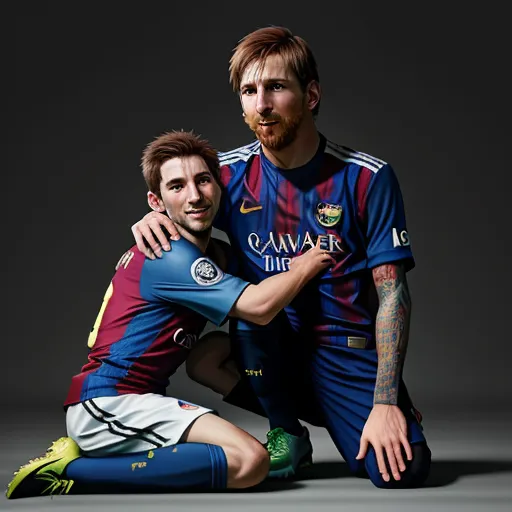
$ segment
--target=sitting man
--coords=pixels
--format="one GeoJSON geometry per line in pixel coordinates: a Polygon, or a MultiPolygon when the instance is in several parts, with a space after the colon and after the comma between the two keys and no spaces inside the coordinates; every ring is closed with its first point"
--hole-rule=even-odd
{"type": "MultiPolygon", "coordinates": [[[[390,162],[336,143],[319,131],[316,121],[322,96],[316,59],[308,43],[283,26],[256,29],[238,42],[229,62],[229,79],[242,107],[242,116],[256,140],[220,154],[221,178],[226,187],[214,226],[226,234],[239,261],[241,274],[253,284],[288,270],[291,259],[320,239],[336,260],[332,269],[310,284],[266,327],[240,319],[230,322],[232,355],[241,373],[241,380],[223,399],[246,410],[255,397],[269,423],[268,443],[271,465],[270,476],[285,477],[295,473],[311,446],[302,421],[326,428],[338,451],[355,475],[367,476],[378,488],[411,488],[421,486],[430,472],[431,452],[418,414],[402,376],[409,342],[412,301],[406,274],[415,266],[400,185],[390,162]]],[[[153,211],[131,227],[139,249],[152,258],[171,247],[160,226],[173,236],[178,235],[169,217],[153,211]]],[[[198,379],[210,387],[202,370],[197,372],[198,379]]]]}
{"type": "MultiPolygon", "coordinates": [[[[169,132],[157,138],[146,147],[142,160],[143,174],[149,189],[147,202],[154,211],[168,213],[181,237],[161,259],[150,260],[134,246],[121,256],[88,340],[89,356],[80,373],[73,377],[65,403],[68,437],[57,440],[43,456],[29,462],[17,471],[7,490],[7,498],[102,491],[193,490],[251,487],[259,483],[268,475],[269,454],[258,440],[220,417],[212,410],[166,395],[169,378],[186,359],[208,321],[221,326],[230,316],[261,325],[267,324],[296,296],[306,283],[334,262],[331,256],[317,245],[293,260],[289,272],[270,277],[255,286],[230,274],[229,245],[211,238],[212,223],[220,205],[221,191],[218,154],[207,142],[191,132],[169,132]]],[[[225,384],[220,380],[220,393],[233,387],[238,377],[225,367],[225,384]]]]}

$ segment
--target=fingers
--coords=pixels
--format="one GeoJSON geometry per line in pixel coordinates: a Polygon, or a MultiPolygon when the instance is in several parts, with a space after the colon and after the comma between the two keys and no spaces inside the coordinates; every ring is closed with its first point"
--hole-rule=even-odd
{"type": "Polygon", "coordinates": [[[413,458],[412,450],[406,435],[402,430],[400,430],[397,438],[392,438],[386,445],[386,455],[388,460],[389,468],[393,477],[397,481],[401,479],[400,473],[405,471],[407,467],[404,458],[402,448],[404,449],[406,456],[409,461],[413,458]]]}
{"type": "Polygon", "coordinates": [[[393,444],[393,450],[398,468],[400,472],[404,472],[406,469],[406,465],[403,457],[402,446],[401,441],[397,441],[397,442],[393,444]]]}
{"type": "Polygon", "coordinates": [[[368,447],[368,440],[364,437],[362,437],[360,441],[360,445],[359,452],[356,457],[356,460],[360,460],[364,458],[366,454],[368,447]]]}
{"type": "MultiPolygon", "coordinates": [[[[366,445],[370,444],[375,454],[378,470],[385,482],[389,482],[392,476],[395,481],[401,480],[401,473],[407,470],[406,459],[410,461],[413,457],[412,449],[407,438],[407,423],[403,414],[398,407],[394,406],[386,407],[375,405],[365,425],[361,438],[361,443],[365,442],[366,445]]],[[[360,460],[362,443],[358,455],[356,458],[360,460]]]]}
{"type": "Polygon", "coordinates": [[[407,460],[411,461],[413,458],[412,448],[411,447],[406,435],[403,433],[401,433],[400,438],[400,442],[404,449],[406,454],[407,460]]]}
{"type": "Polygon", "coordinates": [[[398,443],[392,442],[385,447],[385,449],[390,471],[393,477],[396,481],[400,480],[400,471],[405,471],[405,466],[400,450],[400,444],[398,443]]]}
{"type": "Polygon", "coordinates": [[[412,460],[413,456],[411,447],[407,437],[407,422],[404,415],[401,412],[398,416],[399,429],[398,432],[399,440],[404,449],[406,454],[407,460],[412,460]]]}
{"type": "Polygon", "coordinates": [[[325,260],[328,264],[332,264],[332,265],[336,264],[336,261],[334,257],[330,255],[330,253],[326,251],[325,254],[325,260]]]}
{"type": "Polygon", "coordinates": [[[138,249],[147,257],[151,259],[155,259],[155,255],[151,249],[147,247],[144,241],[144,237],[137,223],[133,225],[131,229],[138,249]]]}
{"type": "Polygon", "coordinates": [[[172,239],[179,240],[180,236],[172,220],[167,216],[157,212],[150,212],[144,216],[144,218],[133,225],[131,229],[137,245],[138,249],[150,259],[155,259],[155,257],[162,257],[162,248],[166,251],[172,250],[168,237],[163,228],[167,230],[172,239]]]}
{"type": "Polygon", "coordinates": [[[163,231],[166,230],[173,240],[178,240],[180,236],[172,220],[167,216],[157,212],[149,212],[140,223],[141,224],[140,228],[149,245],[158,256],[161,257],[161,247],[166,251],[172,250],[167,234],[163,231]],[[156,242],[154,237],[158,240],[156,242]]]}
{"type": "Polygon", "coordinates": [[[321,261],[325,266],[335,265],[336,264],[336,260],[332,257],[328,251],[322,251],[320,255],[321,261]]]}
{"type": "Polygon", "coordinates": [[[311,250],[312,255],[319,257],[321,262],[323,263],[330,264],[334,264],[337,262],[336,261],[333,257],[331,252],[325,249],[322,249],[321,246],[320,237],[319,237],[315,246],[312,251],[311,250]]]}
{"type": "Polygon", "coordinates": [[[390,477],[385,461],[383,447],[380,445],[377,446],[373,445],[376,457],[378,467],[380,474],[381,472],[382,477],[385,482],[390,482],[390,477]]]}
{"type": "MultiPolygon", "coordinates": [[[[161,257],[160,247],[167,251],[169,251],[171,247],[167,236],[162,229],[160,224],[157,219],[149,223],[150,233],[156,237],[158,241],[157,243],[159,247],[157,248],[160,252],[159,257],[161,257]]],[[[153,247],[152,243],[151,245],[152,249],[153,247]]]]}
{"type": "Polygon", "coordinates": [[[412,450],[407,437],[407,423],[403,415],[399,415],[395,424],[395,433],[390,433],[389,440],[385,444],[389,467],[395,480],[400,480],[400,472],[404,472],[406,469],[406,464],[404,460],[404,454],[402,450],[402,445],[408,461],[412,460],[412,450]]]}
{"type": "Polygon", "coordinates": [[[332,255],[333,253],[321,247],[322,243],[322,238],[323,237],[319,236],[316,243],[315,247],[316,251],[320,254],[322,258],[322,262],[326,263],[327,265],[332,264],[336,264],[336,261],[332,255]]]}
{"type": "Polygon", "coordinates": [[[146,246],[147,251],[149,245],[149,251],[155,254],[159,259],[162,255],[162,248],[160,243],[155,240],[153,230],[146,224],[142,224],[144,225],[139,226],[139,230],[143,239],[143,242],[146,246]]]}
{"type": "MultiPolygon", "coordinates": [[[[405,465],[400,450],[400,444],[397,442],[397,450],[391,442],[386,446],[381,445],[375,441],[372,445],[376,458],[378,469],[384,481],[388,483],[391,479],[391,474],[396,481],[401,480],[400,471],[405,471],[405,465]],[[397,463],[397,460],[402,461],[397,463]]],[[[361,438],[359,453],[356,457],[356,460],[360,460],[365,457],[369,446],[369,441],[365,438],[361,438]]]]}
{"type": "MultiPolygon", "coordinates": [[[[180,239],[180,235],[175,225],[171,219],[165,215],[161,215],[156,219],[162,223],[162,224],[166,229],[173,240],[177,240],[180,239]]],[[[168,243],[167,237],[166,239],[165,237],[164,243],[168,243]]]]}

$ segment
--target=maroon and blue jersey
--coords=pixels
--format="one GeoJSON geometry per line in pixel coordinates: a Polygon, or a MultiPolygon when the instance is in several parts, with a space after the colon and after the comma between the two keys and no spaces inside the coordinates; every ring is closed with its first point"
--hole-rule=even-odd
{"type": "Polygon", "coordinates": [[[215,226],[226,233],[239,260],[241,276],[254,284],[273,274],[288,270],[292,258],[313,247],[320,236],[321,246],[333,253],[336,264],[306,286],[286,310],[291,323],[297,330],[307,326],[315,333],[319,341],[329,341],[330,336],[360,336],[373,341],[378,301],[370,269],[386,263],[402,262],[409,271],[414,265],[407,229],[401,191],[394,171],[390,165],[382,160],[334,143],[321,136],[319,149],[309,163],[301,167],[289,170],[278,168],[265,157],[259,141],[228,152],[219,153],[222,181],[226,188],[215,226]]]}
{"type": "Polygon", "coordinates": [[[200,251],[198,247],[182,237],[179,241],[173,241],[172,251],[164,253],[161,259],[149,260],[135,246],[123,254],[117,265],[116,270],[105,295],[102,306],[88,340],[89,353],[88,360],[79,374],[74,376],[64,405],[68,406],[92,398],[133,393],[137,394],[152,393],[165,394],[170,377],[185,360],[208,320],[217,325],[224,323],[231,308],[249,283],[224,272],[214,261],[200,251]]]}

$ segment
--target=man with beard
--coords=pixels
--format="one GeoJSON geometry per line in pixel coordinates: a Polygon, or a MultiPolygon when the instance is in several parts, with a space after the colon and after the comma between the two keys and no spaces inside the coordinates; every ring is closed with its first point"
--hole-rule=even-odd
{"type": "MultiPolygon", "coordinates": [[[[321,91],[315,58],[307,43],[283,27],[268,27],[252,32],[239,42],[230,61],[230,81],[240,98],[244,119],[258,139],[251,144],[220,154],[221,177],[226,189],[214,226],[226,233],[241,263],[240,275],[254,283],[289,269],[291,258],[318,242],[336,258],[336,265],[317,282],[306,287],[269,326],[260,327],[244,321],[231,322],[231,345],[242,379],[224,399],[247,409],[254,393],[270,425],[267,447],[271,457],[271,476],[286,476],[294,473],[303,462],[310,460],[312,449],[307,431],[299,420],[326,427],[344,459],[355,474],[368,476],[377,487],[389,488],[421,486],[429,473],[431,454],[420,426],[420,417],[410,399],[401,376],[408,344],[411,302],[405,273],[414,267],[400,188],[392,166],[379,158],[333,143],[317,130],[315,119],[320,107],[321,91]]],[[[132,227],[138,247],[152,259],[171,247],[159,226],[163,225],[173,237],[177,232],[167,217],[151,213],[132,227]]],[[[200,383],[214,387],[201,362],[199,345],[194,369],[190,371],[200,383]]]]}
{"type": "MultiPolygon", "coordinates": [[[[159,137],[145,148],[142,164],[148,191],[148,203],[155,211],[168,213],[181,237],[172,251],[157,261],[149,260],[133,246],[120,257],[88,341],[88,361],[72,380],[65,403],[68,437],[57,440],[42,457],[32,460],[17,471],[7,490],[7,498],[103,491],[157,491],[244,488],[256,485],[267,476],[269,465],[268,453],[254,437],[214,414],[212,410],[166,395],[169,378],[187,358],[207,320],[220,326],[229,316],[264,325],[289,303],[306,283],[334,261],[326,251],[317,246],[292,262],[292,271],[269,277],[256,286],[224,272],[230,263],[225,251],[227,244],[211,239],[212,223],[219,207],[221,192],[217,152],[203,139],[190,132],[170,132],[159,137]]],[[[219,392],[229,391],[236,383],[236,376],[218,360],[216,385],[219,392]]]]}

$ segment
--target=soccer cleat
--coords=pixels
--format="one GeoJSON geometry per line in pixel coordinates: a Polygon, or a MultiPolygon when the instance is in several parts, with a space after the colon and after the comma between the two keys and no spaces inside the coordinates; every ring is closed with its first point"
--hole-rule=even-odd
{"type": "Polygon", "coordinates": [[[294,475],[298,468],[305,467],[312,464],[312,455],[313,449],[310,440],[309,432],[305,426],[303,435],[299,437],[289,434],[279,427],[272,430],[267,433],[267,440],[266,447],[270,456],[270,463],[269,478],[286,478],[294,475]]]}
{"type": "Polygon", "coordinates": [[[77,444],[69,437],[63,437],[52,443],[44,455],[35,459],[31,460],[26,464],[22,466],[14,473],[14,477],[8,485],[6,495],[8,499],[49,495],[56,495],[67,494],[73,485],[75,481],[63,478],[64,470],[69,463],[80,456],[80,450],[77,444]]]}

